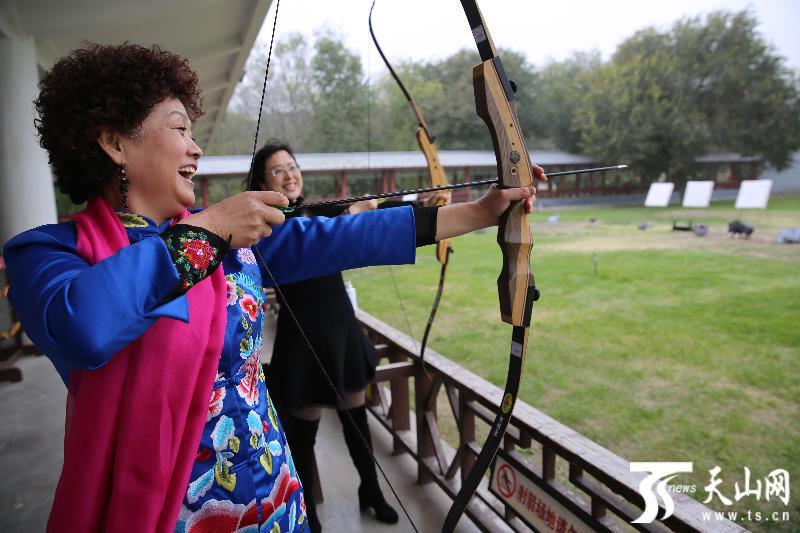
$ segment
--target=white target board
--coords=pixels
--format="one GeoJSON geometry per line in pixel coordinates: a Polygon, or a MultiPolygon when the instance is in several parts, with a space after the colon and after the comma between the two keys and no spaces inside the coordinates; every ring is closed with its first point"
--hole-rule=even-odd
{"type": "Polygon", "coordinates": [[[761,180],[744,180],[740,183],[740,187],[735,204],[735,208],[740,209],[765,209],[767,206],[773,181],[769,179],[761,180]]]}
{"type": "Polygon", "coordinates": [[[704,208],[709,206],[714,186],[714,181],[687,181],[683,199],[682,206],[690,208],[704,208]]]}
{"type": "Polygon", "coordinates": [[[658,183],[651,183],[644,205],[648,207],[667,207],[671,199],[674,188],[674,183],[668,182],[662,182],[658,183]]]}

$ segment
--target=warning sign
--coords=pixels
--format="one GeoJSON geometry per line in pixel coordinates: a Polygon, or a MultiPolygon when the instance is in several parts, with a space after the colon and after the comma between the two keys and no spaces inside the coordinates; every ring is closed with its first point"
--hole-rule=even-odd
{"type": "Polygon", "coordinates": [[[572,533],[592,533],[593,529],[559,503],[531,480],[526,473],[518,469],[498,454],[495,459],[490,486],[490,491],[498,497],[505,504],[509,506],[530,526],[541,532],[572,533]]]}

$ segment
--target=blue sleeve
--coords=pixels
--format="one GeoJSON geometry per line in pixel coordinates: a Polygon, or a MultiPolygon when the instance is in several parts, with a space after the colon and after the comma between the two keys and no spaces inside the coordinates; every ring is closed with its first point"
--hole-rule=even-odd
{"type": "Polygon", "coordinates": [[[127,247],[95,265],[90,265],[76,253],[76,237],[74,224],[69,223],[33,229],[17,236],[6,243],[3,254],[10,278],[9,299],[17,312],[25,331],[41,351],[52,360],[65,382],[70,369],[91,369],[103,366],[113,354],[143,334],[158,317],[165,316],[183,320],[188,320],[188,305],[185,297],[175,298],[166,303],[162,303],[174,290],[179,278],[165,245],[161,238],[149,238],[127,247]]]}
{"type": "Polygon", "coordinates": [[[368,211],[359,214],[334,217],[290,218],[284,224],[274,227],[272,235],[263,239],[257,246],[267,265],[279,284],[286,284],[360,267],[395,264],[413,264],[416,256],[416,236],[414,210],[411,206],[391,209],[368,211]]]}

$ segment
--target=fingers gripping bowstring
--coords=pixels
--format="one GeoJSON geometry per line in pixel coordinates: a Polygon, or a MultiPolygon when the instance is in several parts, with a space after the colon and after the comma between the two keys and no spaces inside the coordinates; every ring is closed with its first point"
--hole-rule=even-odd
{"type": "MultiPolygon", "coordinates": [[[[278,296],[282,302],[309,349],[322,374],[335,396],[340,411],[344,412],[349,421],[355,428],[361,442],[384,479],[415,532],[419,531],[382,467],[375,457],[369,444],[365,437],[357,428],[356,423],[349,411],[345,402],[331,379],[314,348],[284,296],[275,278],[258,250],[256,245],[252,249],[262,271],[266,273],[273,285],[278,296]]],[[[276,29],[277,19],[280,4],[280,0],[277,0],[275,14],[269,48],[255,135],[248,180],[248,190],[254,190],[254,161],[256,152],[263,108],[276,29]]]]}

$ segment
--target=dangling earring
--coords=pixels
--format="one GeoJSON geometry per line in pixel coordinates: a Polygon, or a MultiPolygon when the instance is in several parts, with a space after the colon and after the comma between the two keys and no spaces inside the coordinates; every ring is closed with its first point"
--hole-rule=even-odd
{"type": "Polygon", "coordinates": [[[122,199],[122,204],[125,209],[129,209],[128,198],[127,192],[128,194],[129,181],[126,175],[124,167],[124,162],[120,166],[118,177],[119,177],[119,188],[122,199]]]}

